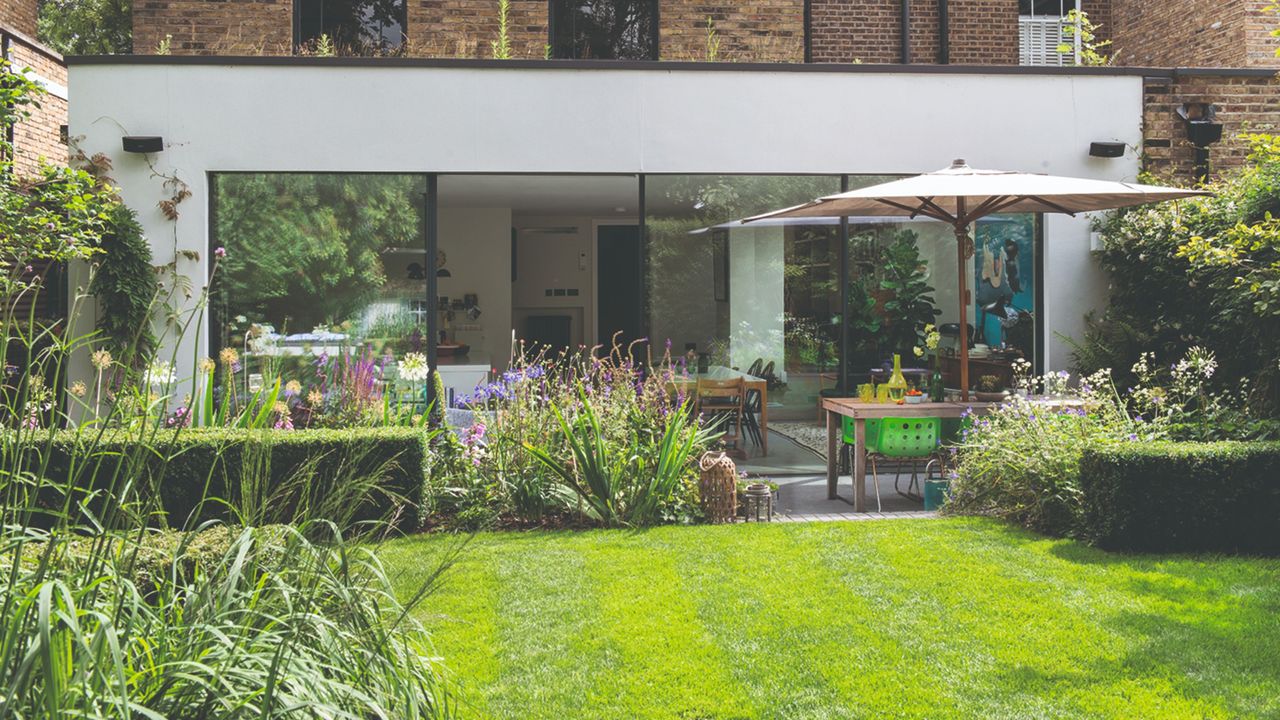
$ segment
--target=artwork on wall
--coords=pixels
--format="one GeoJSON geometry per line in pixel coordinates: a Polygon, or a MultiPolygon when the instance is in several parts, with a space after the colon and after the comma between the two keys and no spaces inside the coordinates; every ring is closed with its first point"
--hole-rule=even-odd
{"type": "Polygon", "coordinates": [[[1033,349],[1032,311],[1034,307],[1034,287],[1035,217],[1031,215],[994,216],[977,223],[974,286],[978,341],[996,348],[1005,345],[1017,347],[1029,358],[1033,349]]]}

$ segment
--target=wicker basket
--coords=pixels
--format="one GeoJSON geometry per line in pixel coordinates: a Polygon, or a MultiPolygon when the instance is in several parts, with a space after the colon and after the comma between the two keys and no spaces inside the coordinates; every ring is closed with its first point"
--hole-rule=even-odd
{"type": "Polygon", "coordinates": [[[707,452],[699,459],[700,477],[700,500],[702,508],[709,522],[716,524],[734,522],[737,514],[737,473],[735,463],[725,452],[707,452]]]}

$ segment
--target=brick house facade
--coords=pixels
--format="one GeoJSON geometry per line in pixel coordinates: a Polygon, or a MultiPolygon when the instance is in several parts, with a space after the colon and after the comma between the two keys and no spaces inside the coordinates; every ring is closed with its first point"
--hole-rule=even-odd
{"type": "MultiPolygon", "coordinates": [[[[708,19],[712,22],[719,45],[718,60],[739,62],[805,62],[806,34],[812,62],[901,63],[902,0],[658,0],[659,60],[705,60],[708,56],[708,19]]],[[[212,55],[223,54],[276,55],[293,53],[293,0],[138,0],[134,7],[134,46],[137,53],[154,53],[167,36],[172,54],[212,55]]],[[[418,57],[488,57],[498,30],[498,0],[407,0],[404,53],[418,57]]],[[[950,63],[1012,65],[1018,63],[1018,0],[948,0],[950,63]]],[[[550,21],[548,0],[510,0],[509,35],[515,58],[543,58],[547,49],[550,21]]],[[[908,0],[910,62],[940,63],[939,0],[908,0]]],[[[1109,0],[1086,0],[1104,25],[1110,16],[1109,0]]]]}
{"type": "Polygon", "coordinates": [[[1162,67],[1280,67],[1280,60],[1275,53],[1280,46],[1280,40],[1271,36],[1270,31],[1280,25],[1280,15],[1266,9],[1272,0],[1181,0],[1175,3],[1158,0],[1111,0],[1112,33],[1119,62],[1124,65],[1162,67]]]}
{"type": "MultiPolygon", "coordinates": [[[[47,90],[38,100],[39,107],[29,106],[30,117],[14,126],[11,139],[15,152],[14,163],[15,173],[30,176],[38,170],[41,159],[64,166],[68,159],[68,149],[62,135],[67,119],[67,70],[61,55],[36,41],[28,34],[8,24],[0,23],[0,43],[7,58],[15,70],[24,71],[47,90]]],[[[29,20],[33,25],[35,0],[31,0],[32,12],[29,20]]]]}

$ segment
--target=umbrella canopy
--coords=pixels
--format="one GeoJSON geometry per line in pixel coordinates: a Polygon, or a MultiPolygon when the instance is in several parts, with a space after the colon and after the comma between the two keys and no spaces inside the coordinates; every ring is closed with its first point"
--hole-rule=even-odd
{"type": "Polygon", "coordinates": [[[1008,171],[972,169],[962,160],[956,160],[950,168],[820,198],[804,204],[748,218],[744,223],[773,218],[871,216],[924,216],[952,224],[967,226],[981,217],[996,213],[1076,213],[1112,209],[1207,194],[1201,191],[1118,182],[1008,171]]]}
{"type": "MultiPolygon", "coordinates": [[[[1212,194],[1204,191],[1009,171],[973,169],[963,160],[956,160],[950,168],[820,198],[804,204],[747,218],[745,223],[787,218],[876,216],[929,217],[952,225],[957,239],[958,256],[959,326],[965,328],[970,300],[967,288],[967,261],[974,251],[967,229],[976,220],[995,213],[1076,213],[1114,209],[1156,202],[1212,194]]],[[[969,385],[968,340],[967,336],[960,344],[960,379],[962,398],[968,399],[969,385]]]]}

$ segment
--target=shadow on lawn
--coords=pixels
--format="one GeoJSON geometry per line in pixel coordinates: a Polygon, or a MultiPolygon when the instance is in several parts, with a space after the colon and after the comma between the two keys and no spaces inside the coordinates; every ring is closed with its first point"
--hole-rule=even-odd
{"type": "Polygon", "coordinates": [[[1095,671],[1103,676],[1157,679],[1166,682],[1188,698],[1211,698],[1231,716],[1271,716],[1280,711],[1280,560],[1206,555],[1147,555],[1112,553],[1074,543],[1062,543],[1051,548],[1052,555],[1070,562],[1095,568],[1108,585],[1133,597],[1137,605],[1152,609],[1119,608],[1107,618],[1103,627],[1123,638],[1130,649],[1123,657],[1099,663],[1095,671]]]}

